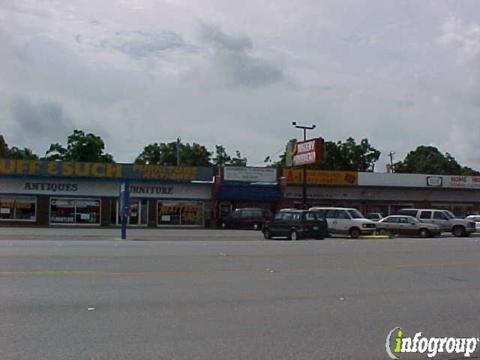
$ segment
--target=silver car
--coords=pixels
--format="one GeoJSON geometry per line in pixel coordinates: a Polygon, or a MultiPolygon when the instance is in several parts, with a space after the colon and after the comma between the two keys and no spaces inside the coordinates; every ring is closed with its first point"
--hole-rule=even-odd
{"type": "Polygon", "coordinates": [[[421,222],[414,217],[401,215],[391,215],[379,221],[376,226],[378,234],[395,234],[407,236],[418,236],[424,238],[438,236],[441,234],[441,230],[440,226],[421,222]]]}

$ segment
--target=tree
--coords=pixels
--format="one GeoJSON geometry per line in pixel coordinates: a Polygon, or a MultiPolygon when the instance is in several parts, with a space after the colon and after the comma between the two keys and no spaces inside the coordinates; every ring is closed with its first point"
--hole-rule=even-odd
{"type": "Polygon", "coordinates": [[[231,158],[227,153],[224,146],[222,145],[216,145],[215,148],[215,157],[211,160],[213,160],[213,165],[218,166],[216,167],[221,167],[227,164],[231,161],[231,158]]]}
{"type": "Polygon", "coordinates": [[[234,157],[228,155],[223,145],[216,145],[215,156],[212,160],[213,160],[213,165],[218,168],[224,166],[229,166],[227,165],[234,166],[245,167],[247,164],[247,158],[241,156],[240,150],[236,150],[234,157]]]}
{"type": "Polygon", "coordinates": [[[9,155],[9,151],[7,143],[5,141],[3,136],[1,134],[0,137],[0,158],[8,158],[9,155]]]}
{"type": "Polygon", "coordinates": [[[37,160],[38,156],[32,152],[32,150],[27,148],[23,148],[23,149],[17,147],[13,147],[9,150],[9,154],[8,158],[12,159],[27,160],[37,160]]]}
{"type": "Polygon", "coordinates": [[[0,134],[0,158],[16,159],[23,160],[34,160],[38,159],[38,155],[34,154],[32,150],[28,148],[24,148],[22,149],[15,146],[9,149],[8,145],[5,141],[3,136],[0,134]]]}
{"type": "Polygon", "coordinates": [[[50,149],[46,151],[45,159],[50,160],[76,161],[87,162],[102,162],[109,163],[114,162],[112,155],[104,152],[105,148],[105,144],[102,138],[91,133],[85,134],[85,132],[81,130],[76,130],[68,137],[66,149],[60,143],[51,144],[50,149]]]}
{"type": "Polygon", "coordinates": [[[394,164],[393,168],[395,173],[418,173],[423,174],[458,175],[480,175],[480,172],[470,168],[461,165],[448,153],[442,154],[437,147],[430,146],[420,146],[408,153],[404,160],[394,164]]]}
{"type": "MultiPolygon", "coordinates": [[[[373,171],[375,163],[379,158],[381,153],[371,145],[369,143],[368,139],[362,139],[359,145],[353,138],[349,138],[344,142],[340,141],[336,142],[329,141],[325,142],[325,160],[322,164],[308,166],[311,169],[349,171],[373,171]]],[[[288,166],[288,153],[294,150],[296,139],[291,139],[288,143],[285,152],[280,156],[280,160],[273,164],[277,167],[283,168],[288,166]]],[[[271,162],[270,157],[266,157],[265,162],[271,162]]]]}
{"type": "Polygon", "coordinates": [[[173,166],[177,165],[177,148],[178,152],[180,165],[187,166],[211,166],[210,160],[211,154],[206,148],[205,146],[195,143],[189,144],[190,143],[184,144],[178,141],[177,142],[163,143],[155,143],[145,146],[143,150],[136,159],[134,163],[141,164],[153,164],[169,166],[173,166]]]}
{"type": "Polygon", "coordinates": [[[242,157],[240,151],[236,150],[236,154],[235,157],[231,158],[229,165],[233,166],[242,167],[246,167],[247,165],[247,159],[246,157],[242,157]]]}
{"type": "Polygon", "coordinates": [[[370,145],[368,139],[362,139],[358,145],[353,138],[349,137],[345,142],[326,142],[325,147],[326,155],[324,163],[315,166],[315,168],[325,170],[333,170],[356,171],[365,172],[374,171],[374,166],[382,153],[370,145]]]}

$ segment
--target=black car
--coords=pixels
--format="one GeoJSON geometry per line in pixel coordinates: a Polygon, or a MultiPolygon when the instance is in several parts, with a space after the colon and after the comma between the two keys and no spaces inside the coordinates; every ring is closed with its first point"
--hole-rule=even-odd
{"type": "Polygon", "coordinates": [[[235,229],[252,229],[257,230],[261,230],[266,221],[271,220],[272,214],[270,210],[261,208],[240,208],[235,210],[228,216],[221,220],[220,227],[224,229],[228,228],[235,229]]]}
{"type": "Polygon", "coordinates": [[[328,236],[328,225],[326,220],[317,212],[305,210],[282,210],[276,214],[272,221],[266,222],[262,230],[264,235],[265,239],[271,239],[272,237],[281,236],[286,237],[291,240],[295,240],[303,238],[309,238],[322,239],[328,236]]]}

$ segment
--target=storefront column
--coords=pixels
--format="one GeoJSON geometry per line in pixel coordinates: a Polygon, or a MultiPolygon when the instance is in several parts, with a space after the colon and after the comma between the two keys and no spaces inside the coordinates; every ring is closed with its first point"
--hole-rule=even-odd
{"type": "Polygon", "coordinates": [[[158,217],[157,210],[157,200],[155,199],[149,199],[148,202],[148,227],[156,227],[157,225],[157,215],[158,217]]]}
{"type": "Polygon", "coordinates": [[[101,226],[106,226],[110,225],[110,218],[112,202],[116,201],[109,198],[101,198],[101,226]]]}
{"type": "Polygon", "coordinates": [[[50,196],[40,195],[38,196],[37,197],[37,225],[42,225],[46,226],[49,225],[49,221],[50,201],[50,196]]]}

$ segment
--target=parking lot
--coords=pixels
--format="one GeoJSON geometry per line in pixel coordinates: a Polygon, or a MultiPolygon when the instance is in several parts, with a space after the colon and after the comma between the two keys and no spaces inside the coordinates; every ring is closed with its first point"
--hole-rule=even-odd
{"type": "Polygon", "coordinates": [[[322,240],[264,241],[260,232],[225,230],[138,229],[129,231],[130,241],[120,241],[118,229],[31,229],[1,228],[0,236],[0,359],[386,359],[385,338],[390,330],[398,326],[412,333],[420,331],[429,336],[480,337],[477,314],[480,309],[480,237],[454,238],[450,236],[431,239],[354,240],[343,238],[322,240]]]}

